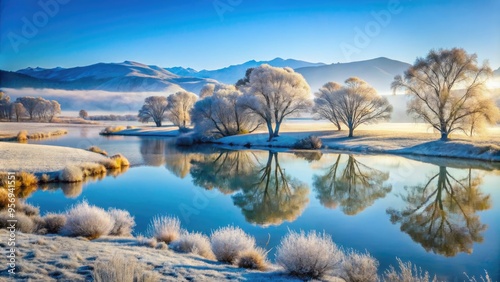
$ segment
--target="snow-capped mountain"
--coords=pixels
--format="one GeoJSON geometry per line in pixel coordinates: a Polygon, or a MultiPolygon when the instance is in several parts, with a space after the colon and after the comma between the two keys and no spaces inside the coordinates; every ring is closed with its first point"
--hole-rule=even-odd
{"type": "MultiPolygon", "coordinates": [[[[59,89],[74,90],[96,90],[132,92],[152,92],[157,91],[164,92],[176,92],[183,89],[197,93],[206,83],[215,82],[214,80],[192,77],[184,77],[170,72],[157,66],[150,66],[130,61],[126,61],[122,63],[100,63],[92,65],[65,69],[60,67],[51,69],[35,68],[28,68],[17,71],[16,73],[29,76],[40,80],[47,84],[56,83],[59,89]]],[[[25,87],[40,88],[39,81],[27,81],[25,87]]],[[[20,84],[15,81],[4,80],[1,87],[11,87],[11,84],[20,84]]]]}
{"type": "Polygon", "coordinates": [[[263,64],[268,64],[275,67],[290,67],[294,69],[305,67],[316,67],[326,65],[322,63],[312,63],[304,61],[289,59],[276,58],[269,61],[258,61],[252,60],[241,64],[233,65],[221,69],[213,70],[207,70],[195,71],[195,69],[178,67],[170,68],[166,68],[166,70],[179,75],[187,75],[200,78],[209,78],[214,79],[222,83],[231,84],[235,84],[240,79],[244,77],[245,73],[248,68],[257,67],[263,64]]]}

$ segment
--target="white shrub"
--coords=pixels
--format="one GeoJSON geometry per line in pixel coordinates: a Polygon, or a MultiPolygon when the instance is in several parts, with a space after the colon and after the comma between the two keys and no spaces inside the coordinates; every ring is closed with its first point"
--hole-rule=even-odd
{"type": "Polygon", "coordinates": [[[114,225],[111,231],[110,231],[109,235],[120,236],[130,236],[135,225],[134,217],[131,216],[129,212],[124,210],[116,209],[112,208],[108,210],[109,215],[114,219],[114,225]]]}
{"type": "Polygon", "coordinates": [[[59,176],[59,180],[63,182],[79,182],[83,181],[84,177],[83,171],[80,167],[72,165],[69,165],[61,171],[59,176]]]}
{"type": "Polygon", "coordinates": [[[178,239],[180,234],[180,223],[179,219],[175,217],[163,216],[155,216],[149,226],[149,233],[155,238],[159,241],[167,243],[167,244],[178,239]]]}
{"type": "Polygon", "coordinates": [[[306,234],[302,231],[299,233],[291,231],[282,240],[277,249],[276,258],[276,262],[284,268],[289,274],[304,277],[318,278],[330,271],[334,271],[338,270],[343,259],[343,253],[326,233],[320,234],[313,231],[306,234]]]}
{"type": "Polygon", "coordinates": [[[439,280],[435,277],[431,280],[428,272],[423,270],[410,262],[404,263],[398,258],[397,258],[399,269],[398,273],[392,265],[391,265],[389,269],[385,271],[383,277],[383,281],[388,282],[427,282],[431,281],[434,282],[439,280]]]}
{"type": "Polygon", "coordinates": [[[210,240],[212,249],[218,261],[224,262],[232,264],[236,262],[239,258],[242,253],[251,249],[255,248],[255,239],[247,234],[241,229],[233,226],[229,226],[227,227],[220,228],[211,233],[210,240]]]}
{"type": "Polygon", "coordinates": [[[378,266],[378,261],[374,258],[368,253],[359,253],[353,250],[346,253],[342,264],[343,268],[343,277],[346,281],[351,282],[377,282],[378,280],[377,272],[378,266]]]}
{"type": "Polygon", "coordinates": [[[44,226],[47,231],[47,233],[51,234],[55,234],[59,233],[59,232],[66,223],[66,218],[63,214],[47,213],[43,218],[44,222],[44,226]]]}
{"type": "Polygon", "coordinates": [[[82,236],[90,239],[94,239],[104,235],[108,235],[111,230],[113,229],[114,223],[113,217],[108,214],[104,209],[90,205],[85,200],[83,202],[72,207],[66,214],[67,222],[61,230],[62,234],[70,236],[82,236]]]}
{"type": "Polygon", "coordinates": [[[179,239],[172,243],[172,248],[177,251],[189,253],[193,253],[199,255],[208,259],[215,259],[215,255],[212,251],[210,242],[207,236],[200,233],[194,232],[191,233],[187,232],[182,232],[179,239]]]}

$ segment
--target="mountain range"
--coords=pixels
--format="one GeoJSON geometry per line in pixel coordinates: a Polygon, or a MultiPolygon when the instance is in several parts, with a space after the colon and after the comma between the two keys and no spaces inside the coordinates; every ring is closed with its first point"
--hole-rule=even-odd
{"type": "Polygon", "coordinates": [[[219,83],[233,84],[245,75],[246,69],[264,64],[279,67],[290,67],[302,74],[311,86],[311,90],[315,91],[328,81],[334,81],[341,82],[352,76],[357,76],[365,80],[377,89],[382,95],[390,92],[389,86],[395,75],[402,74],[410,65],[406,63],[385,58],[378,58],[370,60],[356,62],[331,64],[315,63],[291,59],[277,58],[269,61],[251,61],[215,70],[205,70],[197,71],[191,68],[178,67],[162,68],[157,66],[128,61],[120,63],[99,63],[87,66],[68,68],[58,68],[47,69],[38,67],[22,69],[15,72],[0,71],[0,86],[6,88],[44,88],[68,90],[101,90],[115,92],[162,92],[173,93],[183,89],[196,93],[207,83],[219,83]]]}

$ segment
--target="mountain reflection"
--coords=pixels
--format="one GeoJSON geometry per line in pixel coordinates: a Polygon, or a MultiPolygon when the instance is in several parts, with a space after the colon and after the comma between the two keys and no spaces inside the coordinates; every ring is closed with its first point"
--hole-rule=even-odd
{"type": "Polygon", "coordinates": [[[385,197],[392,190],[392,184],[385,183],[389,178],[389,173],[380,171],[367,166],[357,161],[353,155],[347,155],[347,161],[344,160],[346,155],[339,154],[333,164],[329,167],[324,175],[315,175],[313,184],[317,193],[317,197],[322,205],[328,208],[335,208],[340,207],[343,212],[348,215],[355,215],[362,211],[373,204],[375,200],[385,197]]]}
{"type": "Polygon", "coordinates": [[[426,250],[449,257],[454,256],[461,252],[472,253],[473,243],[483,241],[482,233],[487,229],[487,225],[481,223],[480,218],[475,212],[486,210],[491,207],[491,200],[489,195],[483,195],[479,188],[482,182],[482,177],[473,174],[470,168],[465,177],[461,178],[449,172],[447,167],[440,166],[438,173],[429,178],[425,184],[412,187],[405,187],[406,195],[400,196],[407,206],[403,210],[398,210],[391,208],[387,210],[393,224],[400,223],[402,231],[410,235],[413,240],[421,245],[426,250]]]}

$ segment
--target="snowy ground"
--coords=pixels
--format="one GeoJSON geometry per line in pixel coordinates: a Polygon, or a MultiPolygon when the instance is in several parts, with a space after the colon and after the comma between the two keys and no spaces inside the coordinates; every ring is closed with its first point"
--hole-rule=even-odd
{"type": "MultiPolygon", "coordinates": [[[[209,260],[196,255],[177,253],[168,249],[158,249],[138,245],[136,238],[120,238],[108,237],[90,241],[80,238],[73,238],[51,235],[39,235],[18,233],[16,237],[16,252],[18,272],[15,277],[15,281],[70,281],[75,282],[82,281],[93,281],[92,272],[96,260],[109,260],[115,255],[128,258],[136,258],[146,269],[156,272],[161,275],[161,281],[303,281],[286,275],[276,266],[271,266],[269,271],[265,272],[247,270],[209,260]]],[[[8,277],[7,271],[0,271],[0,282],[8,277]]],[[[325,277],[323,281],[344,281],[333,277],[325,277]]],[[[3,239],[8,237],[7,230],[0,230],[0,235],[3,239]]],[[[2,248],[7,248],[6,244],[4,240],[0,244],[2,248]]]]}

